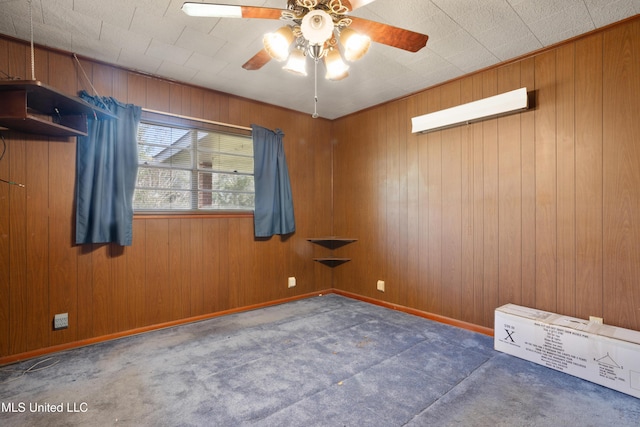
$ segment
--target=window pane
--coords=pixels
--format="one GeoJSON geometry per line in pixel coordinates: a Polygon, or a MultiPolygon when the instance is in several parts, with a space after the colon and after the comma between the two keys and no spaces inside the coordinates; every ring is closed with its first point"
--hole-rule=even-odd
{"type": "Polygon", "coordinates": [[[154,153],[150,153],[153,155],[162,150],[163,147],[174,146],[189,147],[191,144],[191,139],[190,134],[193,132],[188,129],[159,125],[141,122],[138,128],[138,143],[151,144],[159,146],[154,153]]]}
{"type": "Polygon", "coordinates": [[[149,151],[153,150],[158,147],[151,146],[139,145],[139,163],[145,165],[150,165],[170,167],[185,168],[189,169],[192,167],[191,152],[188,150],[177,148],[166,148],[160,151],[155,156],[145,156],[144,159],[140,154],[141,151],[145,152],[144,154],[149,151]]]}
{"type": "Polygon", "coordinates": [[[199,208],[204,209],[253,209],[255,200],[254,193],[254,181],[253,176],[215,173],[206,173],[200,172],[198,181],[199,197],[198,195],[199,208]]]}
{"type": "Polygon", "coordinates": [[[194,126],[180,125],[156,124],[143,121],[139,126],[138,137],[139,168],[134,201],[134,210],[196,210],[200,209],[213,210],[252,210],[255,204],[253,173],[253,143],[250,136],[228,133],[222,131],[199,129],[195,121],[187,122],[194,126]]]}
{"type": "Polygon", "coordinates": [[[219,133],[203,132],[198,132],[198,164],[200,168],[224,172],[228,172],[253,173],[253,150],[252,141],[250,138],[219,133]]]}
{"type": "Polygon", "coordinates": [[[252,139],[245,136],[229,134],[218,132],[214,132],[198,131],[198,144],[200,149],[208,151],[235,154],[239,155],[252,156],[253,152],[252,139]]]}
{"type": "Polygon", "coordinates": [[[191,209],[191,191],[160,190],[156,189],[137,189],[134,198],[134,209],[143,210],[182,210],[191,209]]]}
{"type": "Polygon", "coordinates": [[[255,202],[254,194],[236,194],[228,193],[230,194],[214,193],[200,193],[200,201],[201,205],[198,207],[202,210],[249,210],[253,209],[255,202]]]}
{"type": "Polygon", "coordinates": [[[194,131],[186,129],[175,128],[141,123],[138,130],[138,155],[140,164],[188,168],[192,168],[192,159],[191,155],[194,131]]]}
{"type": "Polygon", "coordinates": [[[207,169],[220,172],[229,172],[251,174],[253,171],[253,159],[228,155],[198,152],[198,164],[200,169],[207,169]]]}
{"type": "Polygon", "coordinates": [[[182,170],[158,168],[151,168],[140,166],[138,170],[137,182],[136,186],[140,188],[176,189],[184,189],[189,190],[192,188],[191,181],[191,171],[187,170],[182,170]]]}

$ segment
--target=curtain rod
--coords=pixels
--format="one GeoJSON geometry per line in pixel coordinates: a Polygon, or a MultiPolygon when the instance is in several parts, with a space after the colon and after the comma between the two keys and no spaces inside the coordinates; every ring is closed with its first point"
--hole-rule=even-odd
{"type": "Polygon", "coordinates": [[[168,116],[183,119],[197,121],[220,126],[234,128],[243,130],[252,131],[253,128],[236,125],[230,124],[198,118],[183,115],[161,111],[144,108],[142,108],[142,111],[150,113],[168,116]]]}

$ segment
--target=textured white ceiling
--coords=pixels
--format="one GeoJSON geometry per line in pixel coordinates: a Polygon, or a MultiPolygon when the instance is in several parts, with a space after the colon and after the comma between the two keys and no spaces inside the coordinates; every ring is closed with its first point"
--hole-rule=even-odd
{"type": "MultiPolygon", "coordinates": [[[[640,13],[640,0],[378,0],[354,11],[353,15],[426,34],[430,37],[426,47],[415,54],[375,43],[364,58],[352,64],[349,78],[335,82],[325,80],[323,65],[319,66],[318,93],[318,112],[321,117],[332,119],[409,94],[453,78],[547,46],[640,13]]],[[[311,114],[314,108],[313,62],[309,60],[307,77],[295,76],[282,70],[282,63],[271,61],[259,71],[247,71],[240,67],[262,48],[261,41],[265,33],[277,29],[281,24],[275,20],[187,17],[180,9],[184,0],[31,0],[34,42],[124,67],[277,105],[311,114]]],[[[30,40],[30,0],[0,0],[0,33],[24,40],[30,40]]],[[[284,8],[287,0],[219,0],[220,3],[284,8]]],[[[2,76],[11,70],[0,70],[2,76]]]]}

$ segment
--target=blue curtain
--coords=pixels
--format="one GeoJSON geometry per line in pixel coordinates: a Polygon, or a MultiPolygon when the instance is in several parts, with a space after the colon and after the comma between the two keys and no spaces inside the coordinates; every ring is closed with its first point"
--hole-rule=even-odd
{"type": "Polygon", "coordinates": [[[285,157],[283,142],[284,133],[278,128],[274,131],[252,124],[252,131],[254,154],[254,170],[255,190],[254,233],[256,237],[269,237],[275,234],[289,234],[295,232],[295,225],[292,194],[288,170],[285,157]]]}
{"type": "Polygon", "coordinates": [[[115,242],[123,246],[129,246],[132,242],[133,197],[138,167],[137,144],[137,128],[140,121],[141,107],[123,104],[112,98],[90,96],[83,90],[79,96],[89,103],[110,111],[117,119],[102,119],[95,117],[88,117],[88,136],[77,138],[76,169],[76,244],[105,243],[115,242]]]}

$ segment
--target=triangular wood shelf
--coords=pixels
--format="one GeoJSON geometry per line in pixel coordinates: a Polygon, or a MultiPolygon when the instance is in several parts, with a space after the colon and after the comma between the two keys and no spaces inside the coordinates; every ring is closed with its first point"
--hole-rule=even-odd
{"type": "Polygon", "coordinates": [[[353,238],[338,237],[332,236],[327,237],[309,238],[307,240],[311,242],[333,250],[353,242],[357,241],[357,239],[353,238]]]}
{"type": "MultiPolygon", "coordinates": [[[[326,237],[308,238],[307,240],[311,242],[332,250],[336,249],[353,242],[358,240],[354,238],[350,238],[331,236],[326,237]]],[[[314,260],[330,267],[335,267],[351,260],[348,258],[335,257],[331,256],[329,257],[324,257],[314,258],[314,260]]]]}
{"type": "Polygon", "coordinates": [[[314,258],[314,261],[319,262],[326,265],[330,267],[335,267],[342,264],[347,262],[350,261],[350,258],[325,257],[323,258],[314,258]]]}

